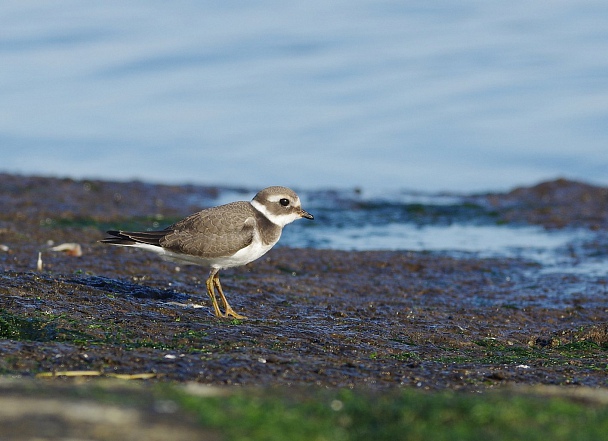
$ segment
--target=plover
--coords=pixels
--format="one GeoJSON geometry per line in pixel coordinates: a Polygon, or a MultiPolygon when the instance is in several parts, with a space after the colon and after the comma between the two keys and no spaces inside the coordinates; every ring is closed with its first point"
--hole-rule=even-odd
{"type": "Polygon", "coordinates": [[[131,232],[123,231],[107,231],[112,237],[101,240],[101,242],[114,245],[136,247],[155,252],[165,259],[187,264],[201,265],[210,268],[209,276],[206,281],[206,288],[213,305],[215,316],[222,317],[247,318],[233,311],[224,294],[219,279],[219,270],[244,265],[257,259],[266,253],[278,242],[284,226],[299,218],[314,219],[313,215],[302,209],[300,199],[294,191],[286,187],[274,186],[263,189],[257,193],[251,202],[240,201],[202,210],[160,231],[131,232]],[[219,293],[224,309],[223,314],[216,299],[215,287],[219,293]]]}

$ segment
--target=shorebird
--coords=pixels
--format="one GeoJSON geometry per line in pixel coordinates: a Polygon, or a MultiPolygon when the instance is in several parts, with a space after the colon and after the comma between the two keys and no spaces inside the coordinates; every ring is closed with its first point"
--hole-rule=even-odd
{"type": "Polygon", "coordinates": [[[313,215],[302,209],[300,200],[296,193],[289,188],[278,186],[273,186],[264,189],[257,193],[251,202],[240,201],[210,208],[195,213],[161,231],[132,232],[116,230],[106,231],[111,236],[99,242],[115,245],[140,248],[155,252],[165,259],[186,264],[192,264],[211,268],[206,283],[206,290],[213,304],[214,312],[217,317],[230,317],[241,319],[247,318],[235,312],[229,304],[223,292],[219,277],[219,270],[244,265],[257,259],[266,253],[278,242],[284,226],[300,218],[314,219],[313,215]],[[225,312],[221,311],[216,298],[215,289],[217,289],[225,312]]]}

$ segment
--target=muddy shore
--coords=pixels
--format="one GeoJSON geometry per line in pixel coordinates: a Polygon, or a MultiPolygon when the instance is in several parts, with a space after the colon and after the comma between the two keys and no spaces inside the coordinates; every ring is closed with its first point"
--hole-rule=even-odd
{"type": "MultiPolygon", "coordinates": [[[[242,321],[214,318],[204,288],[206,272],[197,267],[177,267],[146,253],[97,244],[107,228],[138,226],[164,227],[176,219],[214,203],[217,188],[59,179],[0,174],[0,353],[0,374],[33,378],[38,374],[93,370],[105,374],[154,374],[150,381],[188,381],[216,385],[315,385],[333,387],[408,387],[478,391],[505,385],[528,384],[608,386],[608,268],[604,276],[543,272],[540,264],[520,259],[456,257],[439,253],[371,251],[362,252],[277,248],[247,266],[221,272],[223,286],[233,308],[250,318],[242,321]],[[83,248],[81,257],[48,250],[50,246],[75,241],[83,248]],[[39,251],[43,268],[36,270],[39,251]]],[[[608,189],[559,179],[503,194],[477,195],[471,198],[496,213],[500,222],[536,224],[549,228],[577,227],[602,232],[608,231],[608,189]]],[[[584,252],[607,256],[606,240],[587,245],[584,252]]]]}

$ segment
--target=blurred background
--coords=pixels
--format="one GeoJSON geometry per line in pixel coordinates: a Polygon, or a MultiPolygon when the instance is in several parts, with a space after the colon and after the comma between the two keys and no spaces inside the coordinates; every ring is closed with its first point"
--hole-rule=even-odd
{"type": "Polygon", "coordinates": [[[278,184],[302,188],[381,188],[466,192],[503,190],[561,176],[608,185],[608,3],[602,0],[527,1],[489,2],[480,0],[442,1],[390,1],[368,0],[288,2],[282,1],[106,1],[102,2],[13,0],[0,3],[0,172],[174,183],[216,184],[254,188],[278,184]]]}

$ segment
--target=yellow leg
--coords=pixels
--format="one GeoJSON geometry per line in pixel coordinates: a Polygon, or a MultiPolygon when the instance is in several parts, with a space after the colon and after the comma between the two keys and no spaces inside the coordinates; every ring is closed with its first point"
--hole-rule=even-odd
{"type": "Polygon", "coordinates": [[[214,290],[214,278],[217,273],[217,270],[212,270],[209,277],[206,281],[207,292],[212,302],[214,310],[215,316],[219,317],[223,316],[218,305],[214,290]]]}
{"type": "Polygon", "coordinates": [[[213,284],[217,289],[220,295],[220,297],[224,306],[225,312],[222,316],[225,317],[233,317],[237,319],[246,319],[247,317],[239,314],[234,311],[229,304],[223,292],[219,278],[219,274],[216,270],[211,277],[213,281],[213,284]]]}

